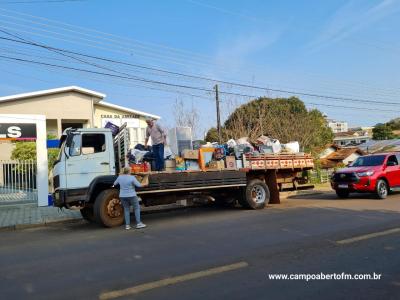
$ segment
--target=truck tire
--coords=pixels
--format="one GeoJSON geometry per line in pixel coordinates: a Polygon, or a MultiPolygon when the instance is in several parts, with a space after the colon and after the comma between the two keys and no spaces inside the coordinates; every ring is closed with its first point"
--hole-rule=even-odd
{"type": "Polygon", "coordinates": [[[118,190],[112,189],[108,189],[103,191],[96,197],[94,205],[94,215],[96,222],[106,227],[114,227],[122,225],[124,221],[124,217],[123,208],[119,199],[118,190]]]}
{"type": "Polygon", "coordinates": [[[348,198],[350,193],[349,192],[348,190],[344,189],[337,189],[336,192],[337,197],[343,199],[348,198]]]}
{"type": "Polygon", "coordinates": [[[388,185],[386,181],[382,179],[380,179],[377,181],[376,188],[376,194],[377,198],[381,199],[385,199],[387,197],[389,190],[388,185]]]}
{"type": "Polygon", "coordinates": [[[241,206],[245,208],[256,209],[261,209],[265,207],[266,203],[268,203],[270,198],[270,194],[269,189],[265,182],[259,179],[253,179],[248,182],[246,187],[244,189],[243,193],[243,197],[239,198],[239,202],[241,206]]]}
{"type": "Polygon", "coordinates": [[[85,207],[80,210],[83,219],[84,219],[90,222],[95,222],[94,211],[93,212],[93,207],[85,207]]]}

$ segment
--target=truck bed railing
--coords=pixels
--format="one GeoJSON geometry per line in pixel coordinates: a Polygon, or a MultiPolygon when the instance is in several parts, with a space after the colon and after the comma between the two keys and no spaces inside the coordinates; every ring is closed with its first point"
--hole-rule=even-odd
{"type": "Polygon", "coordinates": [[[114,137],[114,148],[116,164],[118,173],[126,166],[128,166],[128,157],[127,157],[129,149],[130,141],[129,134],[127,126],[127,123],[124,123],[120,128],[118,132],[114,137]]]}
{"type": "Polygon", "coordinates": [[[312,169],[314,166],[314,162],[312,156],[308,154],[294,155],[296,154],[279,154],[275,155],[265,154],[261,154],[257,156],[252,156],[247,154],[243,156],[243,162],[244,168],[255,170],[276,169],[312,169]]]}

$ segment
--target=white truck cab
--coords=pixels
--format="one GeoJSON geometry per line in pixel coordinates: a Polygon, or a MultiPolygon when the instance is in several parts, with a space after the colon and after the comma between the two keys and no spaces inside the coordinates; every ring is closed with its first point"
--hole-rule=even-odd
{"type": "Polygon", "coordinates": [[[53,167],[53,183],[55,195],[57,201],[57,192],[60,190],[68,190],[69,194],[79,195],[85,195],[89,186],[94,179],[99,176],[112,175],[116,175],[116,168],[114,154],[114,143],[111,131],[110,129],[85,128],[81,129],[69,129],[65,130],[61,139],[61,144],[59,156],[53,167]]]}

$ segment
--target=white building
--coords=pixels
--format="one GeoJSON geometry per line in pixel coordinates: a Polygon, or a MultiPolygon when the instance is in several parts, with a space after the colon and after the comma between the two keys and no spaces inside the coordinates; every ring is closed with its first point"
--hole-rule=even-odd
{"type": "Polygon", "coordinates": [[[328,119],[327,121],[328,123],[328,127],[330,127],[334,133],[345,132],[349,131],[348,130],[348,123],[343,121],[337,121],[332,119],[328,119]]]}

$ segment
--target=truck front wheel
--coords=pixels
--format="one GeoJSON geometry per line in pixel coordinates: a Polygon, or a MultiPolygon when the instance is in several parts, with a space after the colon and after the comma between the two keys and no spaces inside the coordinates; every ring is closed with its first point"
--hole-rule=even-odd
{"type": "Polygon", "coordinates": [[[95,220],[93,209],[93,207],[85,207],[80,210],[80,211],[83,218],[84,219],[90,222],[94,222],[95,220]]]}
{"type": "Polygon", "coordinates": [[[245,195],[239,199],[239,203],[246,208],[257,209],[261,209],[265,207],[266,203],[268,203],[270,198],[270,194],[269,189],[265,182],[259,179],[253,179],[248,182],[243,194],[245,195]]]}
{"type": "Polygon", "coordinates": [[[124,218],[123,208],[121,204],[120,200],[118,196],[118,190],[113,189],[109,189],[101,192],[96,198],[94,205],[94,215],[96,222],[106,227],[114,227],[119,226],[123,224],[124,218]]]}

